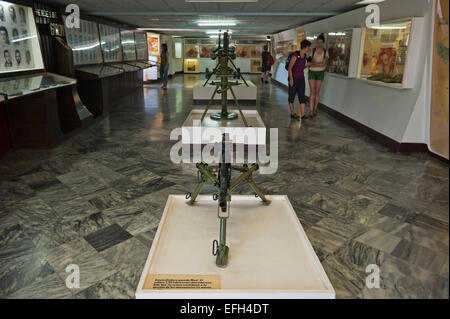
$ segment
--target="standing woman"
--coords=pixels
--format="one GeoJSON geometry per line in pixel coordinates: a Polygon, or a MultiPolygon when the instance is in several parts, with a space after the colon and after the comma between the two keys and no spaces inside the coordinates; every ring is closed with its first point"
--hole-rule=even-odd
{"type": "Polygon", "coordinates": [[[306,97],[305,96],[305,69],[311,64],[308,61],[307,54],[310,50],[311,44],[308,40],[301,41],[301,50],[293,53],[290,57],[290,62],[288,67],[289,79],[289,105],[291,112],[291,118],[298,119],[306,119],[305,110],[306,97]],[[301,116],[297,115],[295,111],[294,105],[295,97],[297,94],[299,99],[301,116]]]}
{"type": "Polygon", "coordinates": [[[161,61],[160,70],[160,77],[163,83],[162,87],[160,88],[167,89],[168,80],[169,64],[169,58],[168,47],[166,43],[165,43],[163,44],[162,45],[161,61]]]}
{"type": "Polygon", "coordinates": [[[261,76],[261,82],[264,83],[269,83],[268,80],[270,75],[270,71],[273,64],[273,59],[271,55],[268,50],[268,44],[263,47],[262,59],[261,76]]]}
{"type": "Polygon", "coordinates": [[[309,69],[310,100],[310,113],[311,117],[315,117],[317,115],[317,111],[320,97],[320,93],[321,87],[323,82],[328,61],[329,57],[328,53],[324,47],[325,38],[322,32],[317,39],[317,43],[316,47],[313,51],[311,65],[309,69]]]}

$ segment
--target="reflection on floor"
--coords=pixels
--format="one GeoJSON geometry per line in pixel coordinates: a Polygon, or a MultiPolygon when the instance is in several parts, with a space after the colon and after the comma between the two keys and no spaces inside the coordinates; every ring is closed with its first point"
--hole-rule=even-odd
{"type": "MultiPolygon", "coordinates": [[[[193,165],[176,165],[169,162],[169,151],[174,142],[168,142],[170,130],[181,125],[192,108],[192,89],[184,87],[184,83],[195,83],[197,76],[179,75],[172,80],[167,91],[162,91],[156,83],[115,103],[108,118],[52,151],[23,150],[11,152],[0,158],[0,298],[129,298],[133,295],[168,195],[186,193],[195,183],[196,172],[193,165]],[[66,267],[71,264],[79,265],[81,273],[81,288],[68,290],[65,284],[67,276],[66,267]]],[[[449,294],[449,171],[448,166],[425,155],[408,156],[393,153],[324,113],[302,124],[290,120],[285,90],[273,84],[260,84],[257,108],[267,126],[279,128],[280,162],[278,174],[268,176],[257,176],[257,180],[268,194],[288,194],[339,298],[448,298],[449,294]],[[380,267],[381,289],[366,288],[366,267],[372,263],[380,267]]]]}

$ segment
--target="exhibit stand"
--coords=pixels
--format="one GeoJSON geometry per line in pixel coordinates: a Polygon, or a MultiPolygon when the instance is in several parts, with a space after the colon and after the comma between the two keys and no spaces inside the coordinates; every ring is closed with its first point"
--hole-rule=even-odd
{"type": "Polygon", "coordinates": [[[235,48],[229,47],[229,35],[224,31],[223,46],[219,37],[219,47],[214,49],[212,57],[217,59],[217,65],[212,74],[221,80],[215,83],[215,89],[205,110],[193,110],[183,125],[181,145],[189,147],[196,146],[199,153],[212,146],[218,157],[208,163],[203,156],[196,166],[198,171],[196,188],[185,195],[170,195],[167,203],[136,291],[136,299],[264,299],[335,298],[335,292],[296,215],[287,196],[266,196],[254,179],[254,175],[261,171],[257,158],[250,159],[250,150],[245,151],[245,147],[266,148],[266,127],[257,111],[240,110],[233,88],[240,87],[231,78],[235,76],[242,80],[244,87],[246,82],[239,72],[228,67],[236,57],[235,48]],[[221,111],[209,109],[215,93],[220,90],[222,105],[221,111]],[[244,184],[253,195],[232,195],[233,191],[244,184]],[[233,148],[243,146],[244,165],[234,155],[233,148]],[[228,109],[228,91],[232,94],[236,103],[237,110],[228,109]],[[211,185],[207,190],[213,192],[209,195],[199,195],[206,185],[211,185]]]}
{"type": "Polygon", "coordinates": [[[79,28],[65,28],[66,34],[66,40],[57,37],[55,46],[58,53],[58,67],[61,73],[76,77],[78,81],[78,88],[81,100],[95,117],[99,118],[107,116],[110,102],[131,92],[135,89],[143,86],[143,73],[145,69],[154,66],[148,62],[147,41],[145,32],[134,32],[103,24],[81,19],[79,28]]]}
{"type": "Polygon", "coordinates": [[[300,223],[291,205],[287,196],[268,196],[272,204],[267,206],[253,196],[234,196],[231,204],[232,214],[228,226],[228,239],[230,248],[229,265],[225,268],[217,267],[211,255],[211,241],[217,237],[217,203],[209,196],[199,196],[196,206],[187,206],[184,196],[171,196],[168,200],[136,291],[136,299],[271,299],[335,298],[335,292],[300,223]]]}

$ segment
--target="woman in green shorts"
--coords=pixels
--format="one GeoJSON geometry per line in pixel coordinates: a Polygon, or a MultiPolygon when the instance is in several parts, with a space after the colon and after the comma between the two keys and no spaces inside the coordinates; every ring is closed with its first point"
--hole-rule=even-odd
{"type": "Polygon", "coordinates": [[[314,118],[317,114],[317,112],[320,96],[320,92],[326,69],[329,57],[328,52],[324,49],[324,45],[325,39],[324,34],[320,34],[320,35],[317,39],[317,45],[313,52],[311,63],[309,70],[310,99],[310,116],[314,118]]]}

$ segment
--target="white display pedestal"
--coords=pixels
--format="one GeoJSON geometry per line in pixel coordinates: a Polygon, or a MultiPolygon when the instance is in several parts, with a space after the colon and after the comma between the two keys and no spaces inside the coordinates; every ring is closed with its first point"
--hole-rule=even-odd
{"type": "Polygon", "coordinates": [[[210,119],[210,115],[220,112],[220,109],[209,109],[202,123],[199,122],[205,110],[197,109],[192,110],[182,127],[182,144],[201,145],[217,142],[221,144],[222,138],[222,134],[227,133],[234,144],[257,145],[266,145],[266,129],[263,121],[259,114],[256,110],[244,110],[242,111],[250,127],[246,127],[238,110],[234,109],[228,111],[238,114],[238,118],[234,120],[228,120],[218,121],[210,119]],[[219,131],[215,133],[212,129],[216,129],[219,131]]]}
{"type": "Polygon", "coordinates": [[[188,205],[184,196],[170,195],[136,292],[137,299],[266,299],[335,298],[335,292],[300,223],[289,201],[287,196],[267,196],[272,201],[269,207],[253,196],[232,196],[231,213],[228,223],[227,244],[230,248],[229,260],[227,268],[218,268],[215,263],[215,258],[212,254],[212,242],[219,237],[219,220],[217,216],[217,203],[210,195],[199,196],[198,201],[194,206],[188,205]],[[148,275],[183,275],[187,278],[198,275],[218,278],[220,289],[144,289],[148,275]]]}
{"type": "MultiPolygon", "coordinates": [[[[241,85],[233,86],[233,90],[236,96],[239,101],[256,101],[257,97],[257,88],[252,81],[245,80],[249,86],[247,87],[242,80],[238,80],[241,85]]],[[[193,100],[202,100],[209,101],[216,87],[216,85],[211,84],[212,79],[205,87],[203,86],[207,79],[197,81],[194,87],[193,92],[193,100]]],[[[221,100],[221,94],[216,94],[213,100],[221,100]]],[[[230,91],[227,95],[229,101],[233,100],[233,96],[230,91]]],[[[230,79],[229,82],[235,82],[236,80],[230,79]]],[[[220,79],[216,79],[215,81],[220,81],[220,79]]]]}

